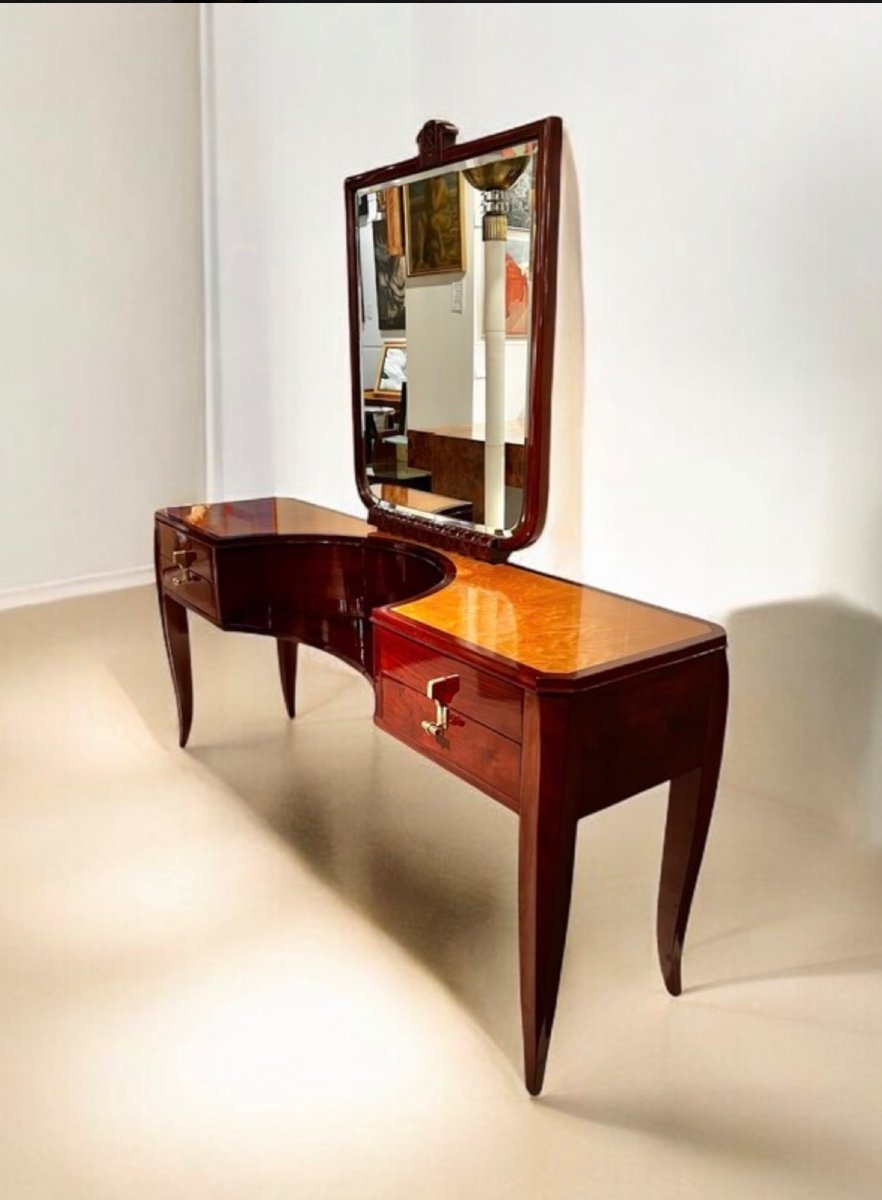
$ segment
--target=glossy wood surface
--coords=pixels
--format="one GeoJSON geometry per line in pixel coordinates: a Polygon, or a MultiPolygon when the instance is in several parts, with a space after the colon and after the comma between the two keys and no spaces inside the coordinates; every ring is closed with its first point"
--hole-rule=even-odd
{"type": "MultiPolygon", "coordinates": [[[[662,653],[725,645],[725,632],[711,623],[582,585],[506,564],[491,564],[453,553],[440,553],[412,543],[400,543],[439,567],[435,582],[447,573],[447,585],[420,599],[401,599],[392,613],[374,612],[377,621],[421,639],[436,634],[513,667],[524,667],[547,684],[613,668],[662,653]]],[[[250,567],[262,571],[282,608],[289,588],[311,588],[321,595],[327,570],[307,558],[284,568],[277,536],[298,541],[363,538],[393,551],[398,542],[359,519],[291,499],[260,499],[228,505],[193,506],[208,511],[194,524],[191,508],[161,509],[158,518],[215,541],[272,539],[274,562],[250,567]]],[[[364,574],[354,561],[350,566],[349,595],[360,594],[362,577],[370,589],[373,573],[364,574]]],[[[377,592],[358,609],[362,615],[395,600],[387,591],[383,600],[377,592]]],[[[335,576],[347,573],[345,563],[334,567],[335,576]]],[[[425,590],[415,586],[410,595],[425,590]]]]}
{"type": "Polygon", "coordinates": [[[194,714],[187,609],[222,627],[276,637],[283,699],[290,717],[295,713],[298,646],[301,641],[344,658],[374,682],[377,725],[519,814],[519,942],[525,1082],[534,1095],[543,1084],[566,939],[577,825],[579,819],[664,781],[671,781],[658,900],[657,941],[665,987],[674,994],[680,991],[683,942],[713,809],[725,727],[727,680],[724,631],[710,623],[524,569],[443,553],[372,530],[366,522],[298,501],[270,499],[162,510],[156,517],[156,571],[162,623],[177,703],[181,746],[186,743],[194,714]],[[421,728],[438,714],[426,692],[429,681],[443,677],[450,724],[439,738],[421,728]],[[166,554],[187,551],[170,565],[166,554]]]}
{"type": "Polygon", "coordinates": [[[371,534],[372,530],[366,521],[327,508],[291,498],[268,497],[264,498],[164,508],[157,513],[158,519],[209,541],[280,536],[309,537],[363,537],[371,534]]]}
{"type": "MultiPolygon", "coordinates": [[[[356,482],[372,523],[395,534],[491,561],[503,561],[511,552],[533,542],[541,533],[547,509],[551,390],[552,386],[556,308],[562,137],[562,121],[554,116],[456,145],[457,129],[449,121],[428,121],[418,136],[418,156],[348,178],[344,186],[347,248],[351,378],[356,482]],[[530,142],[537,142],[534,172],[534,223],[533,232],[527,422],[530,443],[526,446],[524,500],[520,521],[510,534],[498,535],[459,525],[427,522],[421,516],[378,508],[370,491],[365,469],[365,448],[362,434],[361,315],[356,210],[358,190],[392,184],[432,167],[449,166],[530,142]]],[[[435,482],[437,490],[449,490],[435,482]]]]}
{"type": "Polygon", "coordinates": [[[395,615],[477,648],[482,652],[530,668],[543,675],[583,675],[646,656],[703,642],[722,644],[725,638],[719,626],[595,589],[505,564],[489,564],[450,554],[457,573],[448,587],[428,597],[398,604],[395,615]]]}

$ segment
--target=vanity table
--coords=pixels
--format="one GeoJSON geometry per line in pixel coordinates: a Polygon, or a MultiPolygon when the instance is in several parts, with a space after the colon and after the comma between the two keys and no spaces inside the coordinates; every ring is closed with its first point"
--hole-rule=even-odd
{"type": "MultiPolygon", "coordinates": [[[[658,949],[664,983],[673,995],[679,994],[684,936],[714,803],[724,735],[727,695],[725,632],[714,624],[507,563],[509,551],[532,541],[542,528],[546,501],[560,166],[560,121],[550,119],[457,147],[453,126],[430,121],[420,134],[417,158],[346,180],[346,205],[356,478],[368,512],[362,520],[295,499],[274,498],[161,509],[155,516],[155,562],[160,611],[178,707],[180,745],[186,745],[194,711],[187,614],[207,619],[222,629],[276,638],[284,706],[292,718],[296,709],[297,647],[302,643],[333,653],[362,673],[375,689],[377,727],[514,812],[519,824],[519,920],[520,986],[526,1087],[535,1096],[542,1088],[566,938],[577,828],[580,819],[665,781],[671,781],[657,913],[658,949]],[[407,493],[391,501],[372,493],[366,473],[361,359],[363,258],[357,227],[367,208],[360,198],[387,187],[406,188],[404,212],[425,211],[426,196],[419,185],[435,175],[457,192],[459,171],[504,192],[512,159],[527,160],[532,217],[531,334],[523,511],[513,529],[497,529],[407,505],[407,493]]],[[[506,197],[484,195],[484,232],[506,197]]],[[[408,361],[426,351],[408,326],[408,361]]],[[[490,443],[483,487],[494,487],[490,443]]]]}

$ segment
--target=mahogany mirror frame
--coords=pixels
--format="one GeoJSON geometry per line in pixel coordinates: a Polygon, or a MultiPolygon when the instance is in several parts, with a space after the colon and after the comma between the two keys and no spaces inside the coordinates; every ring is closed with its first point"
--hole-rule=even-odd
{"type": "Polygon", "coordinates": [[[355,471],[359,493],[368,510],[367,522],[391,533],[486,561],[504,561],[509,554],[535,541],[544,527],[548,494],[551,398],[556,307],[562,132],[561,118],[553,116],[457,145],[458,128],[446,121],[429,120],[417,136],[418,153],[416,157],[349,177],[345,182],[348,288],[355,471]],[[362,396],[358,248],[355,198],[359,190],[393,183],[405,176],[443,166],[453,166],[529,140],[538,143],[534,168],[535,194],[532,257],[533,270],[530,327],[524,497],[520,519],[509,533],[495,533],[449,518],[430,517],[381,505],[369,488],[362,430],[362,396]]]}

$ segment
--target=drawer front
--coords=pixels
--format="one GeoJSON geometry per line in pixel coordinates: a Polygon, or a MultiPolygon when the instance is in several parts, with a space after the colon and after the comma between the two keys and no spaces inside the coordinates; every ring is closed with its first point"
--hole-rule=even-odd
{"type": "Polygon", "coordinates": [[[442,741],[423,731],[420,722],[435,720],[435,704],[424,695],[384,674],[379,680],[377,721],[381,728],[421,750],[440,763],[462,772],[474,781],[504,794],[517,804],[520,784],[521,747],[518,743],[491,730],[457,710],[454,704],[450,706],[449,727],[442,741]]]}
{"type": "Polygon", "coordinates": [[[217,608],[213,583],[191,572],[189,578],[185,579],[181,568],[161,560],[160,567],[163,588],[170,596],[196,608],[212,617],[217,617],[217,608]]]}
{"type": "Polygon", "coordinates": [[[168,562],[169,567],[174,565],[174,551],[183,551],[189,553],[188,565],[190,570],[203,579],[213,581],[214,575],[212,556],[210,549],[205,543],[173,528],[161,522],[157,522],[160,557],[168,562]]]}
{"type": "Polygon", "coordinates": [[[376,674],[388,676],[425,696],[427,684],[431,679],[456,675],[460,682],[451,706],[458,712],[519,743],[522,737],[522,691],[516,686],[505,682],[411,640],[375,627],[376,674]]]}

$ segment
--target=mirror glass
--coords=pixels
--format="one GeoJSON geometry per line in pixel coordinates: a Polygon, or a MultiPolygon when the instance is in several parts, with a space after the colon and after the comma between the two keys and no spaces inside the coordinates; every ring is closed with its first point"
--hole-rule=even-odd
{"type": "Polygon", "coordinates": [[[526,463],[534,230],[536,141],[530,141],[475,159],[410,175],[354,193],[358,267],[362,417],[367,483],[379,503],[443,520],[464,521],[488,532],[511,532],[521,517],[526,463]]]}

